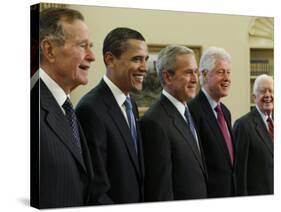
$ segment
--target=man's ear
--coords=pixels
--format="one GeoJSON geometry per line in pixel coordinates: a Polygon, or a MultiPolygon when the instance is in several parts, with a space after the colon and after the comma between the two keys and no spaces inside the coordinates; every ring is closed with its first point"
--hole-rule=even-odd
{"type": "Polygon", "coordinates": [[[51,63],[55,61],[54,46],[54,45],[49,39],[45,39],[40,43],[40,47],[45,59],[50,62],[51,62],[51,63]]]}
{"type": "Polygon", "coordinates": [[[254,102],[256,102],[256,96],[257,95],[253,94],[252,95],[254,102]]]}
{"type": "Polygon", "coordinates": [[[165,83],[166,84],[168,85],[168,83],[169,85],[172,80],[172,76],[167,70],[163,70],[162,72],[162,76],[165,83]]]}
{"type": "Polygon", "coordinates": [[[208,76],[208,71],[207,70],[203,70],[201,73],[203,77],[203,81],[206,81],[208,77],[207,74],[208,76]]]}
{"type": "Polygon", "coordinates": [[[104,55],[104,61],[107,67],[110,68],[114,67],[114,63],[115,57],[111,52],[106,52],[104,55]]]}

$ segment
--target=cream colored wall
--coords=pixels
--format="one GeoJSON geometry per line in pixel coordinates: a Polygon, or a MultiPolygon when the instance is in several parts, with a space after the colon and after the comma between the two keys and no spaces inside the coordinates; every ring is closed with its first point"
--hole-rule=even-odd
{"type": "Polygon", "coordinates": [[[94,44],[94,50],[96,57],[96,62],[93,64],[89,74],[89,83],[85,86],[81,86],[74,91],[72,95],[72,99],[75,105],[82,96],[98,83],[104,74],[105,70],[102,57],[102,44],[106,34],[114,28],[123,26],[135,29],[141,32],[144,36],[148,44],[182,44],[196,46],[201,46],[203,51],[210,46],[217,46],[225,48],[232,56],[233,61],[232,70],[232,83],[230,95],[222,100],[228,106],[232,113],[233,121],[240,116],[249,111],[250,105],[249,68],[249,57],[248,28],[250,23],[251,17],[247,16],[237,16],[182,12],[159,11],[155,10],[131,9],[88,6],[72,6],[71,8],[79,10],[84,15],[91,32],[94,44]]]}

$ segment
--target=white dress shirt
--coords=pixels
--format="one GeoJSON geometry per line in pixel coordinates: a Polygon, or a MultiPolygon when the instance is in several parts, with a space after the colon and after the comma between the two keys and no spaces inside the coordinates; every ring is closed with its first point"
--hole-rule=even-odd
{"type": "Polygon", "coordinates": [[[216,113],[215,109],[218,104],[214,99],[213,101],[213,99],[207,92],[204,88],[201,89],[202,91],[205,95],[208,101],[210,106],[211,106],[213,112],[217,120],[217,111],[216,113]]]}
{"type": "Polygon", "coordinates": [[[65,112],[62,106],[68,97],[69,99],[70,97],[70,96],[66,94],[62,88],[45,72],[41,67],[39,70],[39,75],[42,81],[46,84],[47,88],[48,88],[59,105],[64,114],[65,114],[65,112]]]}
{"type": "MultiPolygon", "coordinates": [[[[185,112],[186,106],[188,110],[189,110],[188,106],[179,101],[174,97],[166,91],[163,88],[162,94],[168,98],[168,99],[175,107],[181,115],[183,119],[187,122],[189,122],[186,119],[185,112]]],[[[200,153],[200,148],[199,146],[197,132],[195,132],[195,138],[197,146],[199,150],[200,153]]],[[[194,126],[194,122],[192,119],[193,124],[194,126]]]]}
{"type": "Polygon", "coordinates": [[[164,96],[168,98],[168,99],[175,107],[181,115],[185,121],[187,121],[185,115],[185,109],[186,105],[185,105],[181,102],[179,101],[165,90],[163,90],[162,93],[164,96]]]}
{"type": "Polygon", "coordinates": [[[266,114],[262,113],[257,104],[256,107],[256,108],[259,113],[261,117],[264,122],[267,129],[268,131],[269,129],[267,119],[270,117],[273,122],[272,116],[272,112],[269,116],[266,114]]]}
{"type": "Polygon", "coordinates": [[[128,118],[126,113],[126,109],[124,103],[126,99],[126,95],[109,79],[105,74],[103,77],[103,79],[108,86],[112,93],[116,101],[124,116],[127,122],[128,126],[129,126],[128,118]]]}

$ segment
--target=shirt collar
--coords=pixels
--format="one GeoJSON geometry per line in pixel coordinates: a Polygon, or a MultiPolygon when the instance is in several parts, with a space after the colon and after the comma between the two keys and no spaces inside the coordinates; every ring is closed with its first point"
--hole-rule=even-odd
{"type": "Polygon", "coordinates": [[[120,107],[123,105],[126,99],[126,95],[109,79],[106,75],[105,75],[104,74],[103,79],[110,89],[115,99],[120,107]]]}
{"type": "Polygon", "coordinates": [[[204,88],[201,89],[202,91],[205,95],[213,111],[214,110],[215,110],[216,107],[219,103],[214,100],[207,92],[204,88]]]}
{"type": "Polygon", "coordinates": [[[40,77],[46,85],[54,97],[58,104],[62,107],[67,97],[69,98],[69,95],[66,95],[64,91],[49,75],[41,68],[39,68],[39,75],[40,77]]]}
{"type": "Polygon", "coordinates": [[[259,113],[266,124],[267,122],[268,117],[272,118],[270,119],[273,120],[272,117],[272,112],[269,116],[263,113],[258,106],[257,104],[256,107],[256,108],[259,113]]]}
{"type": "Polygon", "coordinates": [[[185,109],[186,105],[185,105],[181,102],[179,101],[165,90],[163,88],[162,94],[167,97],[170,102],[174,105],[181,115],[185,118],[184,112],[185,114],[185,109]]]}

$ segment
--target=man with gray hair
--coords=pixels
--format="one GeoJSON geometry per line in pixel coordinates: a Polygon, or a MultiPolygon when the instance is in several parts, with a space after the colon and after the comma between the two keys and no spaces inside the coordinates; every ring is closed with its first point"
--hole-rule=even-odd
{"type": "Polygon", "coordinates": [[[219,100],[228,95],[231,82],[230,78],[231,68],[231,57],[223,48],[211,47],[205,51],[200,60],[200,79],[201,89],[199,93],[189,104],[190,109],[193,116],[201,138],[208,174],[208,181],[207,185],[208,193],[208,197],[228,197],[234,195],[235,191],[233,172],[234,157],[233,144],[233,140],[231,124],[231,114],[227,107],[219,100]]]}
{"type": "Polygon", "coordinates": [[[253,90],[253,94],[256,105],[251,111],[237,120],[234,125],[234,133],[236,149],[236,160],[235,171],[237,182],[237,195],[256,195],[273,194],[273,128],[274,92],[273,77],[264,74],[257,77],[254,83],[253,90]]]}
{"type": "Polygon", "coordinates": [[[183,200],[188,199],[207,198],[207,193],[206,182],[207,176],[200,142],[200,138],[194,125],[193,119],[190,114],[187,104],[196,94],[196,89],[198,82],[198,78],[197,74],[198,70],[196,60],[193,51],[187,47],[175,45],[171,45],[161,50],[156,64],[158,73],[163,89],[160,99],[151,107],[141,120],[141,125],[144,147],[145,174],[145,201],[183,200]]]}
{"type": "Polygon", "coordinates": [[[91,63],[96,60],[91,46],[93,46],[88,28],[81,13],[78,11],[66,8],[53,8],[44,10],[40,14],[40,18],[39,22],[40,28],[39,36],[40,42],[40,59],[39,78],[35,84],[31,91],[31,106],[32,110],[31,129],[38,132],[31,139],[31,205],[38,208],[48,208],[90,205],[90,201],[93,178],[93,169],[91,165],[91,161],[90,154],[84,134],[79,122],[76,117],[71,103],[69,98],[72,91],[78,86],[87,84],[88,80],[88,73],[91,63]]]}

